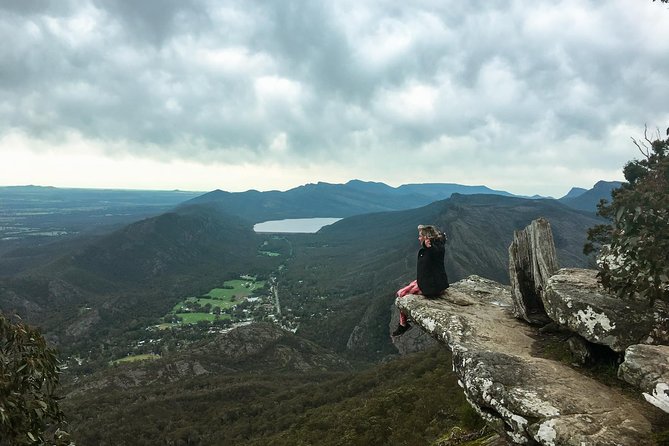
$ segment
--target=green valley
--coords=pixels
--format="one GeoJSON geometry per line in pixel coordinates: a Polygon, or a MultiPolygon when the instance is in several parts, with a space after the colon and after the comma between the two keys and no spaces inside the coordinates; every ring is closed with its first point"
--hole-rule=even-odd
{"type": "Polygon", "coordinates": [[[296,438],[327,438],[323,444],[337,444],[338,435],[362,441],[377,438],[399,445],[403,436],[423,445],[468,420],[478,429],[478,421],[461,402],[451,404],[431,397],[434,386],[443,386],[449,400],[462,393],[454,383],[447,357],[439,353],[399,361],[388,331],[395,290],[415,275],[415,225],[427,222],[437,223],[451,236],[446,257],[448,276],[454,281],[473,273],[505,281],[507,248],[514,231],[543,214],[552,220],[559,257],[567,265],[582,265],[588,261],[580,252],[587,228],[597,221],[592,215],[570,209],[554,201],[495,196],[457,196],[418,209],[362,215],[344,219],[314,234],[255,234],[250,224],[211,205],[195,205],[135,223],[98,239],[29,275],[0,279],[0,302],[4,311],[16,311],[40,325],[62,352],[66,398],[64,407],[80,444],[112,444],[119,439],[131,439],[137,444],[152,444],[159,438],[170,444],[292,444],[296,438]],[[354,408],[355,414],[337,431],[332,424],[354,408]],[[267,401],[281,400],[290,413],[267,406],[267,401]],[[394,420],[398,437],[382,427],[388,418],[394,420]],[[214,419],[222,430],[205,431],[214,419]],[[185,402],[186,412],[174,409],[176,401],[185,402]],[[189,410],[199,414],[201,421],[191,418],[189,410]],[[368,398],[374,399],[366,408],[361,402],[368,398]],[[427,409],[429,419],[418,421],[427,409]],[[102,412],[91,409],[94,400],[102,412]],[[272,257],[261,251],[281,254],[272,257]]]}

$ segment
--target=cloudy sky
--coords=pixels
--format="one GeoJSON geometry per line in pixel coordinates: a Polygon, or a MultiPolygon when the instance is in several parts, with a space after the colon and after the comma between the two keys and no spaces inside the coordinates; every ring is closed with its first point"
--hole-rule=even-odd
{"type": "Polygon", "coordinates": [[[639,154],[629,137],[643,137],[644,127],[665,129],[669,123],[669,6],[648,0],[533,0],[440,1],[189,0],[0,0],[0,169],[0,185],[34,184],[62,186],[202,190],[285,189],[312,181],[343,182],[353,178],[390,183],[449,182],[487,186],[520,194],[564,195],[573,186],[590,188],[597,180],[620,180],[622,165],[639,154]]]}

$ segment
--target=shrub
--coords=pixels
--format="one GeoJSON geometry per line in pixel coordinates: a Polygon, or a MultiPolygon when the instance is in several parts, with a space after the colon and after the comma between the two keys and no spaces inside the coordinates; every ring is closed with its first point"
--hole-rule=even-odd
{"type": "Polygon", "coordinates": [[[598,214],[610,220],[611,224],[595,226],[588,231],[588,242],[583,250],[587,254],[595,250],[598,245],[601,249],[598,259],[599,276],[603,286],[623,298],[640,298],[651,303],[658,299],[669,302],[669,138],[662,140],[658,131],[654,140],[649,139],[646,132],[643,142],[633,140],[643,155],[643,159],[630,161],[625,166],[623,172],[627,182],[612,192],[612,200],[610,204],[603,200],[598,206],[598,214]]]}
{"type": "Polygon", "coordinates": [[[69,434],[63,430],[64,418],[58,404],[59,399],[55,394],[59,381],[59,369],[55,350],[48,347],[45,340],[38,330],[20,323],[13,324],[0,313],[0,444],[23,445],[39,445],[48,443],[55,445],[73,445],[69,438],[69,434]]]}

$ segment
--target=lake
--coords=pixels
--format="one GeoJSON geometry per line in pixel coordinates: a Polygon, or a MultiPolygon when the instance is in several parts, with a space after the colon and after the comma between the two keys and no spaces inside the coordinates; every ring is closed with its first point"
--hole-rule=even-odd
{"type": "Polygon", "coordinates": [[[342,219],[340,218],[302,218],[300,219],[288,219],[262,222],[254,225],[254,231],[258,233],[314,233],[323,227],[334,223],[342,219]]]}

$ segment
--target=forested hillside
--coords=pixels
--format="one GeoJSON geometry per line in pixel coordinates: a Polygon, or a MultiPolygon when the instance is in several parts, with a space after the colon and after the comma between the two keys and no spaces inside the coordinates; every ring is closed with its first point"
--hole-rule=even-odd
{"type": "Polygon", "coordinates": [[[449,353],[442,347],[355,372],[343,371],[341,365],[316,368],[304,361],[299,344],[305,343],[285,332],[255,351],[253,347],[258,341],[255,329],[246,328],[246,339],[237,339],[238,346],[249,347],[252,353],[230,356],[217,345],[219,339],[200,345],[192,352],[182,352],[152,363],[119,366],[96,374],[69,386],[71,393],[63,405],[79,445],[111,445],[122,444],[145,445],[165,444],[218,445],[283,445],[308,444],[331,445],[376,445],[428,444],[458,425],[465,433],[481,429],[481,422],[466,402],[451,370],[449,353]]]}
{"type": "Polygon", "coordinates": [[[436,202],[422,208],[397,212],[369,214],[347,218],[323,229],[315,236],[292,236],[296,256],[282,277],[286,305],[302,309],[300,334],[335,349],[372,357],[395,351],[388,339],[388,323],[395,290],[415,277],[415,257],[418,247],[416,228],[418,224],[435,224],[441,227],[449,237],[446,253],[446,268],[451,282],[475,274],[508,284],[508,248],[513,238],[513,232],[523,228],[534,219],[543,216],[551,222],[559,259],[561,266],[587,266],[591,260],[582,254],[587,228],[601,221],[592,214],[570,209],[553,200],[535,200],[487,195],[455,195],[449,199],[436,202]],[[349,338],[356,326],[364,333],[358,344],[349,344],[349,338]],[[325,301],[318,296],[328,296],[325,301]],[[325,302],[328,310],[322,309],[325,302]]]}
{"type": "Polygon", "coordinates": [[[157,438],[171,444],[267,444],[293,444],[294,438],[322,438],[322,444],[337,444],[337,438],[385,438],[389,444],[401,444],[404,436],[422,444],[467,418],[477,425],[463,403],[448,402],[458,395],[445,353],[432,353],[382,365],[373,365],[396,354],[387,330],[396,288],[414,278],[417,224],[438,224],[449,236],[446,265],[451,282],[473,273],[507,282],[507,250],[515,231],[541,215],[551,221],[562,266],[581,266],[589,261],[581,254],[586,228],[599,221],[591,214],[567,208],[554,200],[532,200],[512,197],[458,194],[416,209],[368,214],[346,218],[314,234],[254,234],[250,223],[221,210],[221,203],[194,205],[132,224],[97,240],[55,262],[1,282],[0,295],[4,311],[17,310],[42,326],[67,356],[67,397],[64,406],[71,419],[73,435],[84,444],[114,444],[119,439],[147,445],[157,438]],[[267,284],[265,303],[251,305],[244,301],[234,313],[235,321],[263,321],[272,325],[242,325],[230,332],[230,318],[194,324],[168,322],[166,315],[188,295],[214,302],[203,293],[247,273],[267,284]],[[438,384],[446,394],[434,396],[429,389],[438,384]],[[397,430],[385,431],[388,418],[397,423],[397,430]],[[266,307],[265,313],[252,309],[266,307]]]}

